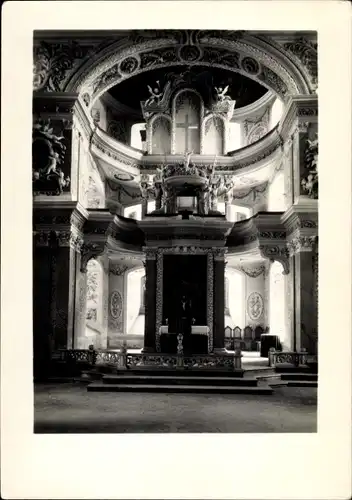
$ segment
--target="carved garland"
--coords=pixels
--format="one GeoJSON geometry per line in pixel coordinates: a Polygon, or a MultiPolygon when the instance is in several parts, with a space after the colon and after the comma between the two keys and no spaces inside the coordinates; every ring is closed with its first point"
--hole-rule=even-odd
{"type": "MultiPolygon", "coordinates": [[[[214,255],[223,255],[224,249],[201,248],[192,246],[193,247],[185,247],[163,248],[157,250],[156,265],[157,265],[156,274],[156,332],[155,330],[156,348],[157,352],[160,352],[160,327],[162,326],[163,284],[163,258],[164,254],[189,254],[193,255],[202,254],[207,254],[207,321],[209,330],[208,341],[208,349],[209,353],[213,351],[213,295],[214,273],[214,269],[213,265],[214,255]]],[[[147,260],[150,252],[151,248],[147,250],[147,260]]],[[[148,258],[155,258],[152,254],[148,258]]]]}

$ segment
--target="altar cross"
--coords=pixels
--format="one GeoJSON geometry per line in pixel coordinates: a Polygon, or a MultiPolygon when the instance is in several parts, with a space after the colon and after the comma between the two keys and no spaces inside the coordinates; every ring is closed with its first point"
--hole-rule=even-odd
{"type": "Polygon", "coordinates": [[[190,145],[190,131],[193,130],[197,130],[198,128],[198,124],[197,122],[191,123],[190,119],[188,114],[186,114],[185,119],[185,121],[181,123],[177,123],[176,126],[177,128],[181,128],[185,129],[185,147],[183,152],[187,152],[191,150],[190,145]]]}

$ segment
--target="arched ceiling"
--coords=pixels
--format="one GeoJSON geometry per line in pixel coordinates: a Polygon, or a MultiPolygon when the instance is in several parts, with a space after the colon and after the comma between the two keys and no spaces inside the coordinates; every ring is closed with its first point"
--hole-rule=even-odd
{"type": "Polygon", "coordinates": [[[146,100],[149,96],[148,85],[152,87],[158,80],[162,88],[170,79],[181,74],[186,74],[193,87],[201,94],[205,101],[214,97],[214,87],[229,87],[227,93],[232,99],[236,101],[236,109],[246,106],[253,103],[262,97],[267,92],[267,88],[248,77],[222,68],[215,68],[204,66],[181,65],[176,67],[154,69],[145,73],[141,73],[112,87],[108,92],[119,102],[137,111],[140,111],[140,102],[146,100]]]}

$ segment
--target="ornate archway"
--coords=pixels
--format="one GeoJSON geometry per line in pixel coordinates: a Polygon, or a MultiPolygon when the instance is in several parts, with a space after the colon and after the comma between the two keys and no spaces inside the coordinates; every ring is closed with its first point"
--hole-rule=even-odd
{"type": "Polygon", "coordinates": [[[241,31],[158,30],[127,31],[126,35],[98,50],[93,62],[88,49],[73,41],[66,47],[65,44],[53,46],[48,45],[36,47],[35,51],[34,80],[34,90],[78,93],[82,98],[86,106],[91,107],[96,99],[116,84],[136,75],[153,69],[184,65],[198,65],[215,67],[239,73],[255,80],[269,89],[283,99],[291,95],[309,94],[314,92],[316,85],[317,64],[314,55],[316,48],[303,40],[292,41],[280,44],[271,39],[241,31]]]}

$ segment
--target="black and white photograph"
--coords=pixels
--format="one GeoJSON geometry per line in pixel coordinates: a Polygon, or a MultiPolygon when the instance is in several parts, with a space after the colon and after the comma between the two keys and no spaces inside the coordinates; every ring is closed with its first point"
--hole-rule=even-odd
{"type": "Polygon", "coordinates": [[[35,433],[198,432],[317,432],[318,342],[318,33],[301,31],[179,30],[64,31],[34,32],[33,127],[33,317],[35,433]]]}
{"type": "Polygon", "coordinates": [[[206,499],[343,500],[351,497],[351,281],[352,43],[351,6],[331,0],[203,0],[57,1],[5,2],[2,13],[2,62],[1,375],[1,497],[9,499],[206,499]]]}

